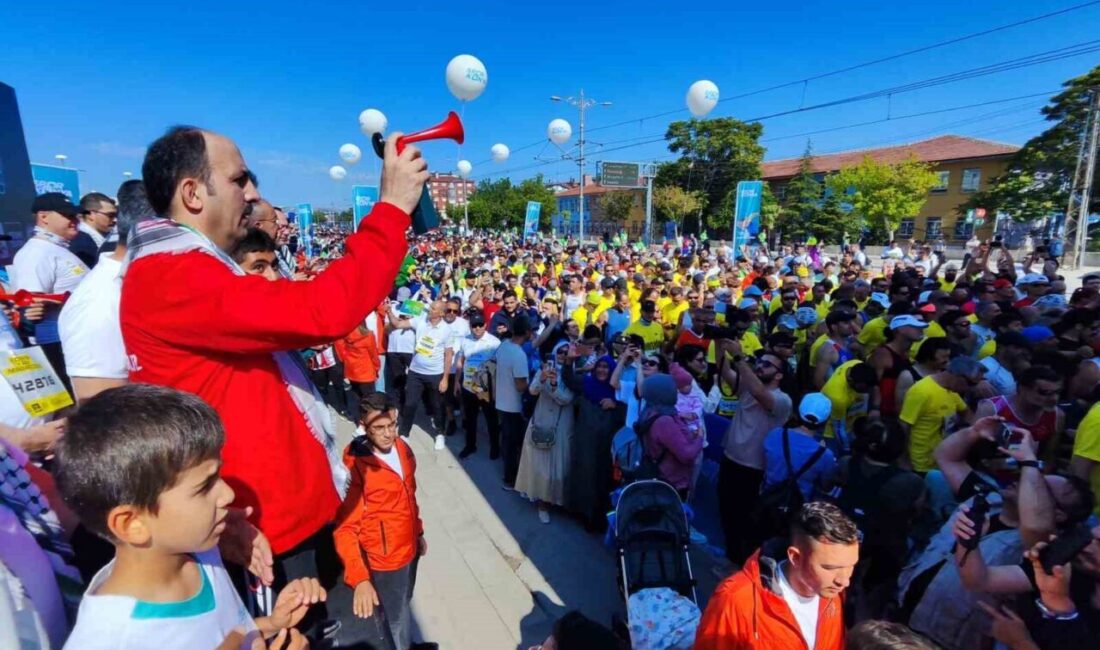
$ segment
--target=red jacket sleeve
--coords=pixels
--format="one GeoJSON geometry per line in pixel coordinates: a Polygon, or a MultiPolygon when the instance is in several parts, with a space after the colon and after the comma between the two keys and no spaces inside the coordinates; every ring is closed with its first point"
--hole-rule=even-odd
{"type": "Polygon", "coordinates": [[[361,522],[364,515],[363,496],[363,481],[361,473],[345,453],[344,460],[350,471],[351,479],[347,495],[337,511],[333,535],[335,548],[344,566],[344,580],[353,590],[359,583],[370,579],[370,572],[367,564],[364,560],[359,540],[361,522]]]}
{"type": "Polygon", "coordinates": [[[140,322],[134,321],[135,327],[156,333],[158,339],[185,349],[244,354],[279,351],[330,343],[347,335],[371,313],[391,289],[407,250],[406,232],[410,216],[389,203],[378,203],[353,235],[346,240],[346,253],[310,282],[268,281],[257,276],[237,276],[212,256],[201,253],[172,256],[158,255],[136,261],[124,276],[122,315],[140,310],[140,322]]]}

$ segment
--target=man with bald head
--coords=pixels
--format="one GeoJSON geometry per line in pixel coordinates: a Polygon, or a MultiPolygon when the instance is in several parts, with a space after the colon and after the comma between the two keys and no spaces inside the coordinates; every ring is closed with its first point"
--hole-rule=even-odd
{"type": "Polygon", "coordinates": [[[337,340],[359,325],[389,292],[407,248],[405,233],[429,172],[416,147],[408,147],[398,156],[393,135],[387,142],[379,203],[347,241],[346,254],[309,282],[271,281],[244,273],[227,254],[246,233],[249,219],[261,198],[244,157],[230,138],[195,127],[173,127],[148,147],[142,170],[148,201],[159,218],[139,223],[133,232],[123,278],[120,317],[132,381],[170,386],[198,395],[217,411],[225,427],[221,474],[236,492],[235,507],[251,508],[250,520],[268,536],[274,552],[276,582],[317,575],[317,550],[331,543],[330,523],[345,492],[347,474],[334,445],[332,423],[295,350],[337,340]]]}
{"type": "Polygon", "coordinates": [[[412,319],[395,319],[391,310],[389,314],[390,326],[395,329],[413,329],[416,335],[414,352],[406,380],[405,399],[400,412],[399,434],[406,437],[410,434],[419,406],[422,401],[430,418],[433,431],[428,432],[435,436],[435,450],[441,450],[445,447],[444,428],[444,417],[442,395],[447,391],[453,355],[453,338],[450,326],[444,318],[445,303],[439,299],[431,303],[427,313],[412,319]]]}

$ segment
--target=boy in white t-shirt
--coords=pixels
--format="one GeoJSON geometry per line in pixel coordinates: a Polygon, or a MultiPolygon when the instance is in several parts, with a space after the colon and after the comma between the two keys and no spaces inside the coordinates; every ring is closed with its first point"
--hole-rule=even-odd
{"type": "Polygon", "coordinates": [[[275,637],[273,648],[302,648],[305,641],[294,628],[312,604],[326,600],[325,592],[314,578],[291,581],[280,593],[270,616],[252,620],[230,582],[217,548],[235,492],[219,477],[224,430],[214,410],[194,395],[163,387],[134,384],[107,390],[86,401],[69,420],[69,429],[57,446],[57,482],[63,499],[87,527],[115,544],[116,557],[92,579],[81,603],[75,627],[64,647],[80,650],[258,648],[266,648],[264,638],[275,637]]]}

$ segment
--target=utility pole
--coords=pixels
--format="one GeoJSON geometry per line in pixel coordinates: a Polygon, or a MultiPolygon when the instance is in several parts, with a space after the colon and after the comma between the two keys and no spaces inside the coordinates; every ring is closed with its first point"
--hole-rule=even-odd
{"type": "Polygon", "coordinates": [[[551,96],[551,100],[556,102],[563,101],[577,107],[579,111],[579,133],[577,161],[580,171],[578,238],[581,246],[583,247],[584,233],[585,198],[584,194],[585,184],[585,113],[588,108],[599,106],[607,107],[611,106],[612,102],[598,102],[592,99],[586,99],[583,88],[579,92],[579,98],[569,97],[551,96]]]}
{"type": "Polygon", "coordinates": [[[1085,121],[1080,150],[1070,192],[1065,219],[1065,243],[1069,249],[1064,259],[1070,269],[1082,268],[1088,239],[1089,217],[1089,207],[1091,200],[1093,179],[1095,175],[1098,144],[1100,137],[1100,89],[1093,88],[1091,92],[1089,111],[1085,121]]]}
{"type": "Polygon", "coordinates": [[[643,172],[646,179],[646,217],[644,239],[647,249],[652,243],[652,196],[653,182],[656,171],[656,165],[652,164],[643,165],[643,172]]]}

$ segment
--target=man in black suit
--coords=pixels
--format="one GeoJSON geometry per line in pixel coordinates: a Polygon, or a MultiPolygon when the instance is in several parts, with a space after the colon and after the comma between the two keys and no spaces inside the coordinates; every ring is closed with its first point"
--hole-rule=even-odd
{"type": "Polygon", "coordinates": [[[77,236],[70,242],[69,250],[79,258],[91,269],[98,261],[99,254],[116,223],[118,210],[116,203],[109,197],[101,193],[94,192],[84,195],[80,202],[81,212],[77,236]]]}

